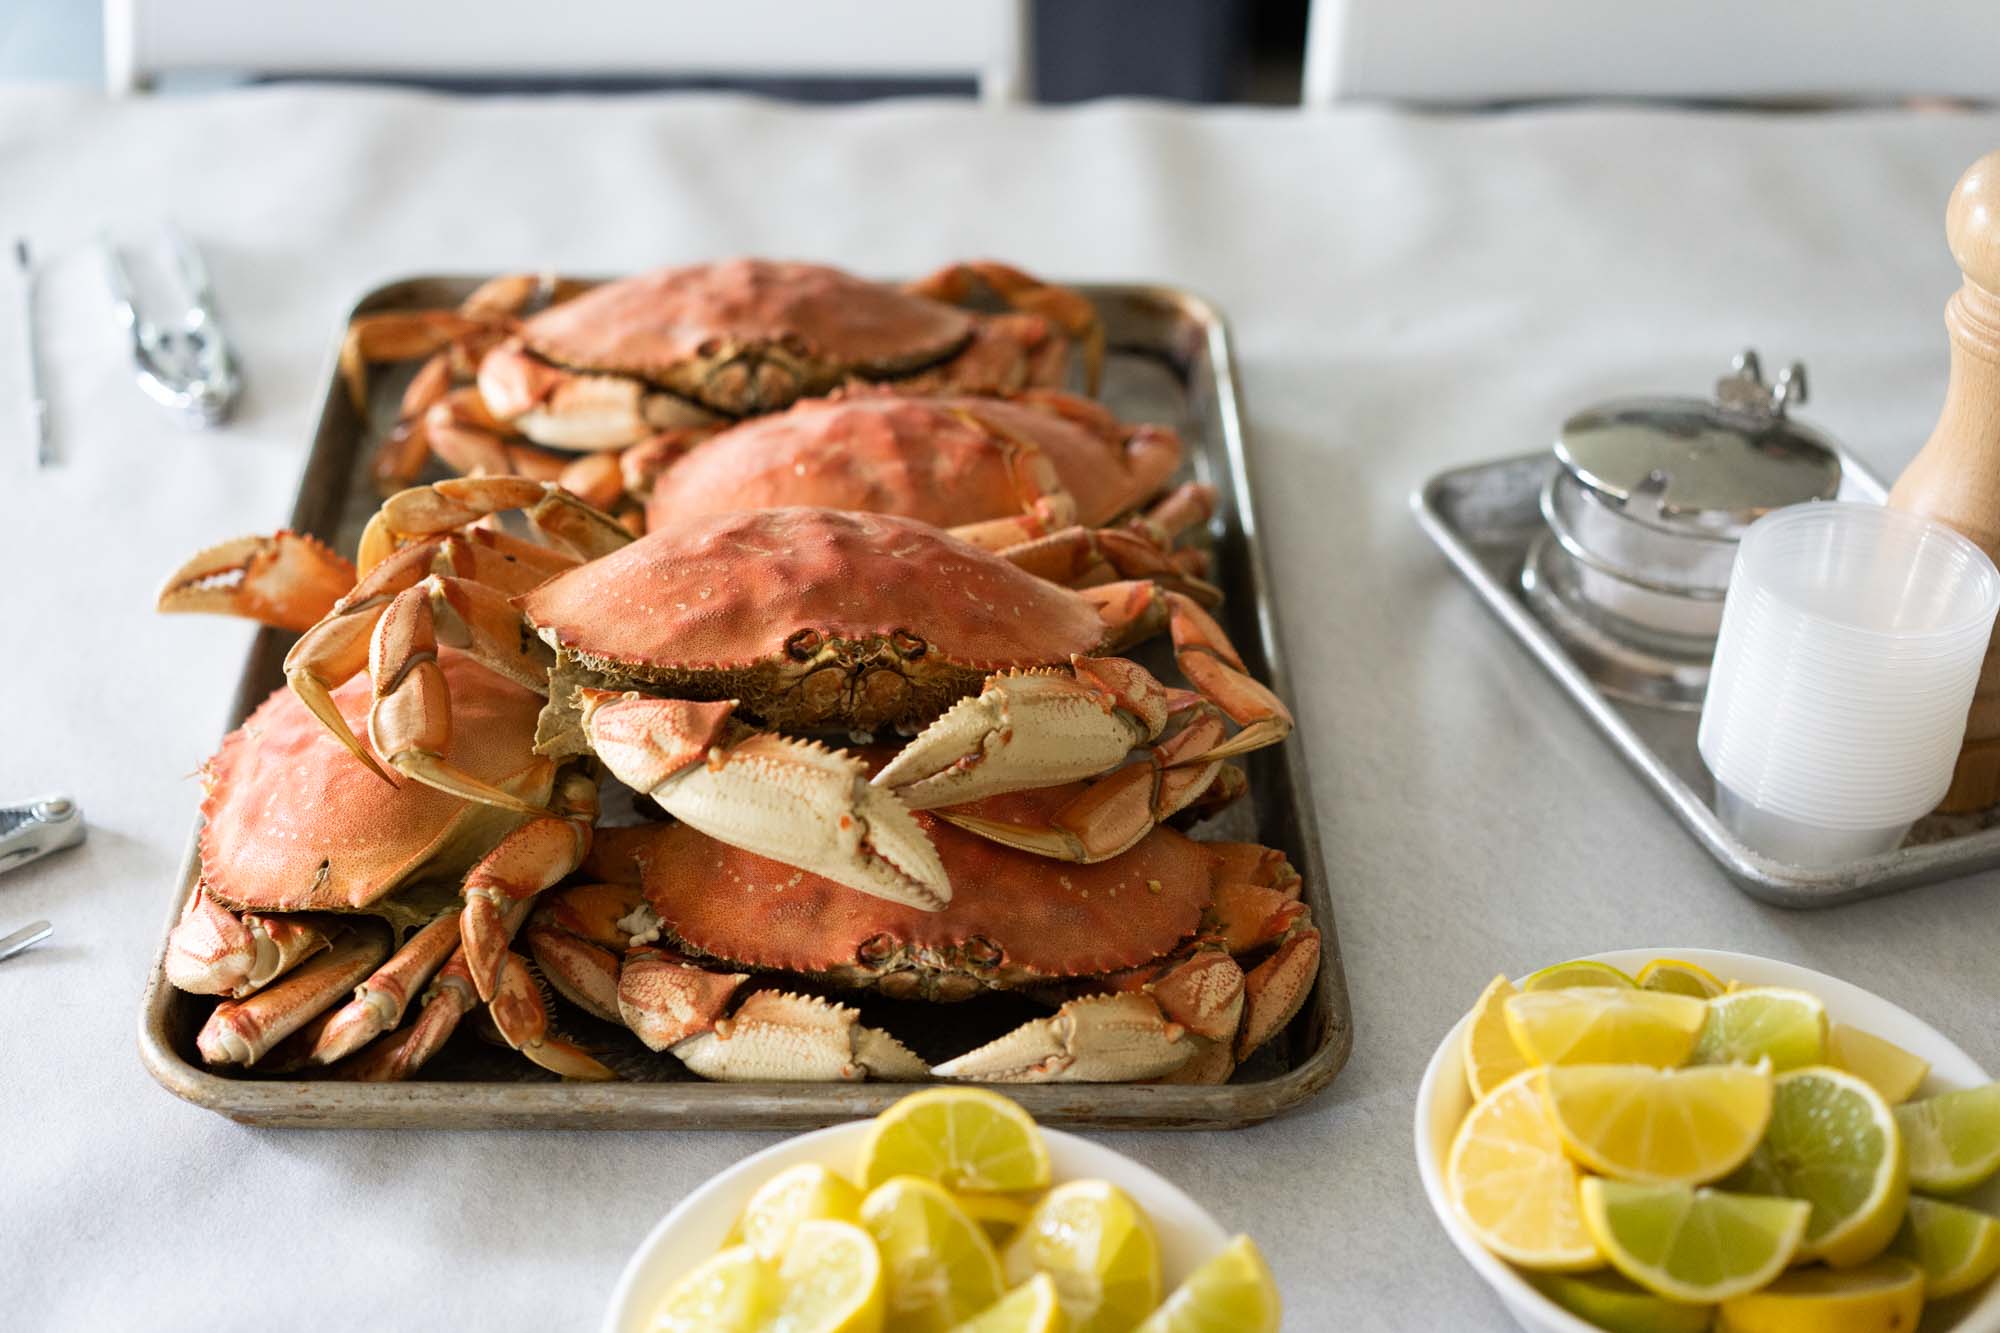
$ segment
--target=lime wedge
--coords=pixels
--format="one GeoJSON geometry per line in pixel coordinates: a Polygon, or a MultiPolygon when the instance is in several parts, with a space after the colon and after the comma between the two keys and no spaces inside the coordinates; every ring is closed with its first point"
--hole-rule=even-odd
{"type": "Polygon", "coordinates": [[[1763,1139],[1744,1166],[1725,1183],[1725,1188],[1803,1200],[1812,1208],[1800,1258],[1824,1260],[1840,1268],[1858,1264],[1881,1253],[1895,1233],[1908,1198],[1907,1162],[1891,1108],[1870,1085],[1853,1075],[1824,1066],[1791,1071],[1776,1080],[1770,1124],[1763,1139]]]}
{"type": "Polygon", "coordinates": [[[1723,994],[1725,987],[1724,983],[1699,965],[1675,959],[1661,958],[1649,962],[1636,974],[1636,981],[1642,989],[1657,990],[1704,999],[1723,994]]]}
{"type": "Polygon", "coordinates": [[[1984,1182],[2000,1168],[2000,1083],[1949,1093],[1895,1107],[1894,1114],[1908,1148],[1911,1185],[1923,1191],[1952,1194],[1966,1191],[1984,1182]]]}
{"type": "Polygon", "coordinates": [[[1718,996],[1709,1002],[1707,1016],[1690,1060],[1697,1064],[1752,1063],[1767,1058],[1776,1072],[1822,1063],[1824,1058],[1827,1024],[1824,1007],[1818,998],[1802,990],[1773,987],[1749,987],[1718,996]]]}
{"type": "Polygon", "coordinates": [[[1694,1305],[1712,1303],[1761,1288],[1782,1272],[1797,1251],[1811,1207],[1800,1201],[1726,1193],[1708,1188],[1644,1185],[1586,1176],[1579,1195],[1586,1222],[1607,1258],[1623,1275],[1655,1294],[1694,1305]]]}
{"type": "Polygon", "coordinates": [[[1708,1333],[1714,1314],[1713,1306],[1687,1304],[1654,1295],[1614,1271],[1582,1274],[1533,1273],[1528,1280],[1542,1293],[1563,1308],[1610,1333],[1708,1333]]]}
{"type": "Polygon", "coordinates": [[[1579,987],[1599,987],[1617,989],[1633,989],[1637,984],[1633,978],[1615,967],[1599,961],[1578,959],[1545,967],[1523,979],[1520,988],[1523,993],[1579,987]]]}
{"type": "Polygon", "coordinates": [[[1956,1295],[1987,1283],[2000,1268],[2000,1220],[1974,1209],[1920,1197],[1911,1197],[1902,1227],[1891,1244],[1890,1252],[1918,1263],[1925,1273],[1926,1300],[1934,1300],[1956,1295]]]}

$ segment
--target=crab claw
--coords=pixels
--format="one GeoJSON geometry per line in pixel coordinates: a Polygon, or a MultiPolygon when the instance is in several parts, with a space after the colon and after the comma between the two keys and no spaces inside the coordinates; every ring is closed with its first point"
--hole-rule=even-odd
{"type": "Polygon", "coordinates": [[[614,1072],[576,1045],[552,1033],[540,986],[525,959],[509,950],[503,961],[496,991],[488,1007],[495,1026],[508,1044],[542,1067],[565,1078],[595,1081],[614,1080],[614,1072]]]}
{"type": "Polygon", "coordinates": [[[1271,956],[1248,972],[1245,982],[1247,1010],[1237,1041],[1236,1054],[1239,1061],[1279,1033],[1304,1004],[1320,965],[1321,938],[1317,930],[1307,927],[1288,937],[1271,956]]]}
{"type": "Polygon", "coordinates": [[[329,945],[329,937],[312,916],[248,914],[239,917],[218,903],[204,887],[191,896],[169,937],[164,962],[165,976],[176,988],[192,993],[246,997],[329,945]]]}
{"type": "Polygon", "coordinates": [[[1168,1074],[1193,1059],[1202,1043],[1181,1024],[1171,1021],[1148,994],[1131,992],[1086,997],[1065,1003],[1054,1015],[1031,1021],[992,1042],[935,1067],[932,1072],[943,1078],[992,1082],[1098,1082],[1144,1080],[1168,1074]]]}
{"type": "Polygon", "coordinates": [[[894,1081],[922,1080],[929,1072],[921,1059],[888,1034],[862,1025],[856,1010],[815,997],[764,990],[747,997],[733,1015],[715,1022],[712,1030],[689,1038],[672,1047],[672,1053],[700,1077],[721,1081],[861,1081],[871,1077],[894,1081]]]}
{"type": "Polygon", "coordinates": [[[728,1013],[737,993],[749,979],[747,974],[710,972],[661,950],[641,948],[628,955],[616,985],[615,1005],[620,1018],[651,1050],[665,1050],[714,1028],[728,1013]]]}
{"type": "Polygon", "coordinates": [[[961,699],[903,748],[873,779],[876,786],[895,792],[910,809],[927,809],[970,802],[994,795],[1097,776],[1122,764],[1133,749],[1160,733],[1168,718],[1169,691],[1142,668],[1124,659],[1077,657],[1070,672],[1015,672],[989,677],[979,695],[961,699]]]}
{"type": "Polygon", "coordinates": [[[868,784],[865,765],[855,757],[809,742],[756,732],[730,744],[732,703],[699,703],[585,689],[576,692],[592,751],[618,779],[651,796],[673,816],[723,842],[801,868],[864,893],[934,912],[950,901],[951,887],[937,851],[907,808],[890,790],[868,784]]]}
{"type": "Polygon", "coordinates": [[[163,584],[156,601],[158,611],[170,613],[210,613],[243,617],[286,630],[303,632],[321,620],[356,583],[356,568],[315,537],[283,530],[270,535],[240,537],[202,550],[178,567],[163,584]]]}

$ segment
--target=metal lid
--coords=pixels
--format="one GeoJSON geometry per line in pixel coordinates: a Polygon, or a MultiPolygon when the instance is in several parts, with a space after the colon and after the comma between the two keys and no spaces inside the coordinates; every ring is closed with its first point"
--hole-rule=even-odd
{"type": "Polygon", "coordinates": [[[1628,517],[1674,531],[1737,532],[1769,510],[1816,499],[1834,499],[1841,479],[1838,453],[1823,435],[1786,417],[1787,407],[1806,400],[1805,367],[1796,362],[1766,387],[1755,350],[1746,350],[1733,361],[1733,373],[1717,381],[1715,401],[1667,397],[1614,400],[1585,409],[1566,420],[1554,451],[1565,468],[1598,497],[1623,510],[1628,517]]]}

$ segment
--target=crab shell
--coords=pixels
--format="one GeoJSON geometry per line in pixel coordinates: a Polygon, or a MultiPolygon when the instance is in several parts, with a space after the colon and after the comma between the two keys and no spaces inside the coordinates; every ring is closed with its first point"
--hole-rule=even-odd
{"type": "Polygon", "coordinates": [[[873,987],[891,996],[958,1001],[990,988],[1012,989],[1109,975],[1163,959],[1197,933],[1231,859],[1226,850],[1160,827],[1117,859],[1086,865],[1060,864],[989,841],[922,812],[916,817],[934,840],[957,889],[948,906],[928,912],[851,891],[826,879],[730,846],[681,823],[601,831],[583,871],[610,882],[638,885],[674,946],[734,966],[799,973],[850,987],[873,987]]]}
{"type": "Polygon", "coordinates": [[[1174,432],[1158,429],[1132,430],[1121,443],[1108,440],[1066,416],[1027,403],[969,396],[924,398],[879,389],[799,403],[785,413],[754,419],[708,439],[679,456],[657,477],[647,503],[648,527],[656,528],[726,511],[806,505],[901,515],[946,528],[1027,512],[1043,496],[1059,489],[1076,502],[1075,522],[1101,526],[1156,493],[1179,464],[1182,450],[1174,432]]]}
{"type": "MultiPolygon", "coordinates": [[[[821,265],[747,258],[656,270],[599,286],[526,321],[520,341],[533,356],[563,369],[636,378],[734,418],[776,410],[804,396],[829,390],[850,377],[881,378],[903,375],[944,360],[964,348],[974,335],[976,316],[965,310],[821,265]]],[[[512,384],[493,383],[482,373],[481,392],[498,411],[520,398],[512,384]]],[[[494,363],[497,373],[519,365],[503,359],[494,363]]]]}
{"type": "MultiPolygon", "coordinates": [[[[280,687],[232,734],[205,767],[204,825],[199,842],[202,883],[210,897],[233,910],[371,912],[397,917],[388,895],[420,875],[454,880],[522,818],[507,810],[471,802],[403,777],[391,785],[355,761],[289,689],[280,687]]],[[[541,698],[448,648],[439,655],[454,705],[449,760],[533,803],[545,802],[551,793],[556,765],[531,751],[541,698]]],[[[364,736],[372,686],[363,675],[334,690],[333,698],[357,735],[364,736]]]]}
{"type": "Polygon", "coordinates": [[[893,516],[796,508],[722,514],[661,530],[554,579],[516,600],[543,638],[590,678],[552,683],[552,707],[567,707],[568,684],[665,689],[676,697],[697,700],[732,699],[770,724],[789,728],[909,726],[927,722],[994,672],[1058,664],[1103,646],[1104,622],[1090,600],[918,521],[893,516]]]}

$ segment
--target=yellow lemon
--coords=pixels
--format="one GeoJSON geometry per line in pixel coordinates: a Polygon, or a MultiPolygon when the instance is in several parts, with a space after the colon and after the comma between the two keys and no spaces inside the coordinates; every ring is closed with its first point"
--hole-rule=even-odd
{"type": "Polygon", "coordinates": [[[1553,1120],[1568,1154],[1591,1170],[1622,1179],[1658,1183],[1698,1184],[1721,1178],[1741,1164],[1762,1140],[1771,1114],[1774,1080],[1767,1066],[1728,1065],[1665,1071],[1642,1065],[1562,1065],[1545,1069],[1545,1093],[1553,1120]]]}
{"type": "Polygon", "coordinates": [[[1689,997],[1653,991],[1590,987],[1524,993],[1505,999],[1503,1006],[1507,1027],[1521,1053],[1534,1065],[1582,1063],[1637,1063],[1670,1068],[1685,1063],[1706,1018],[1707,1004],[1689,997]]]}
{"type": "Polygon", "coordinates": [[[1445,1162],[1445,1185],[1458,1216],[1487,1249],[1523,1267],[1544,1270],[1582,1270],[1603,1262],[1578,1209],[1577,1192],[1579,1172],[1567,1155],[1546,1107],[1542,1089],[1544,1071],[1532,1069],[1515,1076],[1475,1105],[1458,1128],[1445,1162]]]}
{"type": "Polygon", "coordinates": [[[1495,977],[1482,993],[1462,1028],[1462,1056],[1469,1088],[1476,1101],[1527,1067],[1528,1063],[1508,1031],[1503,1008],[1505,1000],[1517,992],[1506,975],[1495,977]]]}
{"type": "Polygon", "coordinates": [[[1006,1268],[1011,1281],[1023,1281],[1037,1271],[1049,1274],[1056,1285],[1071,1333],[1124,1333],[1157,1307],[1160,1299],[1161,1276],[1157,1241],[1145,1216],[1125,1192],[1101,1179],[1069,1182],[1050,1191],[1006,1250],[1006,1268]]]}
{"type": "Polygon", "coordinates": [[[1005,1192],[1040,1189],[1050,1182],[1047,1151],[1035,1122],[1015,1101],[983,1089],[952,1087],[926,1090],[901,1099],[877,1117],[864,1143],[858,1173],[863,1186],[870,1189],[896,1176],[911,1175],[937,1181],[948,1189],[963,1192],[1005,1192]]]}
{"type": "Polygon", "coordinates": [[[1807,1268],[1781,1276],[1764,1289],[1722,1302],[1719,1326],[1723,1333],[1911,1333],[1921,1316],[1924,1297],[1923,1273],[1913,1263],[1884,1257],[1864,1266],[1845,1270],[1807,1268]]]}
{"type": "Polygon", "coordinates": [[[1860,1029],[1836,1022],[1830,1025],[1827,1040],[1827,1063],[1860,1077],[1872,1085],[1892,1105],[1904,1102],[1915,1093],[1929,1072],[1929,1062],[1880,1037],[1860,1029]]]}
{"type": "Polygon", "coordinates": [[[895,1178],[871,1191],[862,1204],[860,1221],[879,1249],[885,1275],[887,1327],[897,1333],[939,1333],[987,1308],[1000,1298],[1003,1288],[999,1262],[982,1229],[959,1208],[948,1193],[932,1181],[908,1176],[895,1178]]]}
{"type": "Polygon", "coordinates": [[[1282,1309],[1276,1284],[1263,1257],[1250,1237],[1238,1235],[1176,1288],[1161,1306],[1138,1326],[1134,1333],[1279,1333],[1282,1309]]]}

